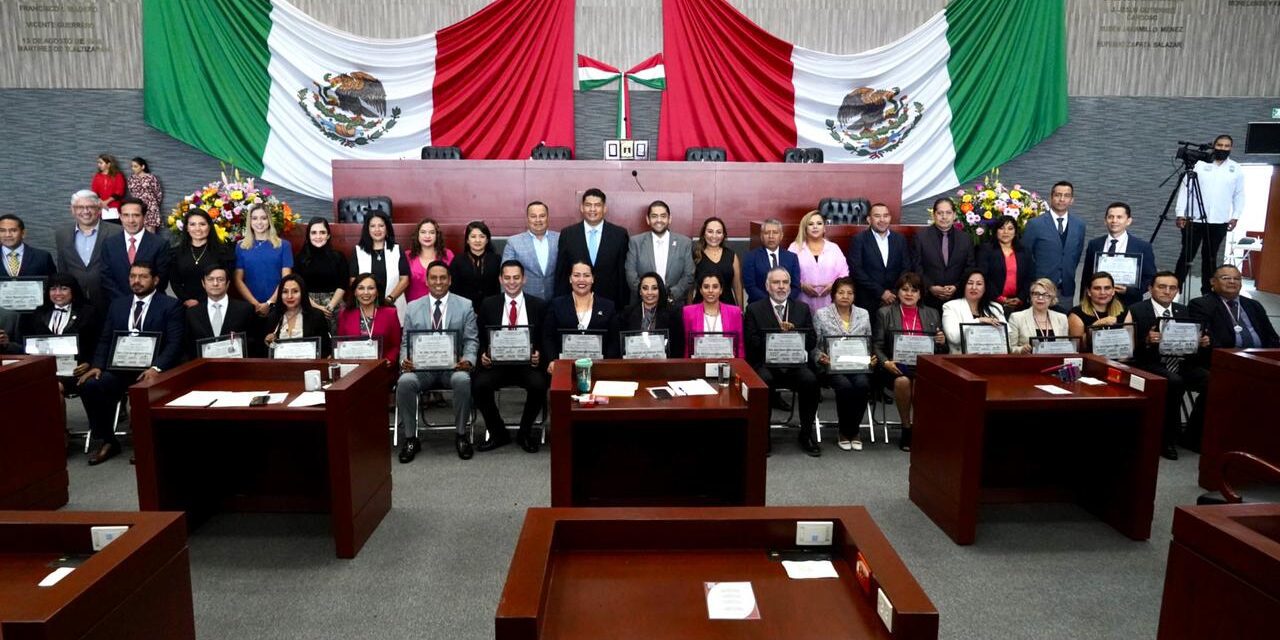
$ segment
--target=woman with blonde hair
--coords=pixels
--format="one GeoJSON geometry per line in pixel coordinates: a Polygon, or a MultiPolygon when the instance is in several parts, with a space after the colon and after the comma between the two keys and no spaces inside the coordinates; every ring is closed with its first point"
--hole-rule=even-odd
{"type": "Polygon", "coordinates": [[[258,203],[251,206],[246,216],[249,222],[244,238],[236,247],[236,258],[235,283],[237,289],[245,300],[254,306],[256,313],[264,318],[278,297],[278,288],[282,277],[291,274],[293,265],[293,253],[289,241],[280,238],[272,222],[270,213],[266,205],[258,203]]]}
{"type": "Polygon", "coordinates": [[[811,210],[801,219],[797,236],[788,249],[799,258],[800,268],[800,293],[797,300],[804,302],[814,312],[831,304],[830,290],[836,279],[849,276],[848,261],[839,246],[825,238],[825,221],[817,210],[811,210]]]}
{"type": "Polygon", "coordinates": [[[1056,285],[1049,278],[1039,278],[1031,283],[1029,290],[1030,307],[1010,314],[1008,319],[1011,347],[1014,353],[1029,353],[1033,351],[1032,338],[1049,339],[1047,338],[1062,339],[1067,337],[1069,331],[1067,315],[1052,308],[1057,304],[1058,294],[1056,285]]]}

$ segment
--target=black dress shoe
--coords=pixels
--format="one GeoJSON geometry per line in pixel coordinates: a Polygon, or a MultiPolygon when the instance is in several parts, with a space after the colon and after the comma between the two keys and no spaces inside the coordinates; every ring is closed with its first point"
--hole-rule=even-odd
{"type": "Polygon", "coordinates": [[[418,451],[420,451],[420,443],[418,438],[406,438],[401,447],[399,454],[399,462],[404,463],[408,463],[413,461],[418,451]]]}
{"type": "Polygon", "coordinates": [[[121,446],[117,443],[104,443],[100,449],[90,455],[87,462],[91,466],[95,466],[104,462],[116,456],[121,452],[121,446]]]}
{"type": "Polygon", "coordinates": [[[522,432],[517,434],[515,440],[522,450],[528,453],[536,453],[540,450],[540,445],[537,439],[533,438],[531,434],[527,432],[522,432]]]}
{"type": "Polygon", "coordinates": [[[901,431],[899,446],[900,451],[911,452],[912,430],[908,428],[901,431]]]}
{"type": "Polygon", "coordinates": [[[1172,443],[1163,445],[1161,454],[1163,458],[1173,461],[1178,460],[1178,453],[1176,448],[1172,443]]]}
{"type": "Polygon", "coordinates": [[[485,452],[493,450],[503,446],[511,442],[511,437],[504,428],[499,434],[490,434],[489,439],[481,443],[475,447],[477,451],[485,452]]]}
{"type": "Polygon", "coordinates": [[[799,442],[802,449],[808,456],[817,457],[821,456],[821,450],[820,446],[812,436],[802,431],[799,442]]]}
{"type": "Polygon", "coordinates": [[[462,460],[468,460],[472,458],[474,453],[472,445],[466,435],[458,435],[455,440],[455,444],[458,455],[462,460]]]}

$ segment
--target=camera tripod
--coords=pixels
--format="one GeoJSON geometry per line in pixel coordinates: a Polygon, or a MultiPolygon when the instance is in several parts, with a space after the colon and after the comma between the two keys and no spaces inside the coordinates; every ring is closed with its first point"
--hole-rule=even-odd
{"type": "MultiPolygon", "coordinates": [[[[1167,201],[1149,241],[1153,246],[1162,226],[1176,203],[1179,192],[1185,185],[1186,191],[1186,198],[1183,211],[1175,212],[1176,217],[1187,219],[1186,225],[1208,222],[1197,172],[1194,170],[1195,160],[1184,159],[1184,164],[1161,183],[1161,187],[1176,175],[1178,179],[1167,201]]],[[[1185,304],[1190,297],[1187,282],[1191,270],[1193,237],[1193,229],[1189,226],[1181,230],[1181,244],[1179,264],[1183,266],[1183,273],[1177,274],[1182,279],[1178,301],[1185,304]]],[[[1213,258],[1202,253],[1201,260],[1212,260],[1213,258]]],[[[1209,248],[1205,241],[1204,251],[1209,248]]]]}

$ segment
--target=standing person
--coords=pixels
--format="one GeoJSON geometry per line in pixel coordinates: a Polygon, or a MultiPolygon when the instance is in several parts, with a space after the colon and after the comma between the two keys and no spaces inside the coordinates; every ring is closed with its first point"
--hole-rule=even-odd
{"type": "Polygon", "coordinates": [[[535,453],[539,450],[539,441],[532,436],[532,425],[545,405],[548,383],[540,351],[543,342],[542,323],[545,317],[545,302],[524,292],[524,268],[518,260],[507,260],[500,265],[502,294],[485,297],[478,310],[480,365],[474,373],[472,385],[475,404],[484,419],[487,438],[476,449],[489,452],[512,441],[497,407],[496,392],[499,388],[511,386],[525,389],[526,396],[515,440],[524,452],[535,453]],[[504,327],[527,327],[530,343],[530,360],[526,363],[494,363],[489,354],[489,328],[504,327]]]}
{"type": "Polygon", "coordinates": [[[836,279],[850,275],[848,262],[841,250],[834,242],[827,242],[825,222],[817,209],[807,213],[801,220],[796,239],[789,247],[789,251],[797,255],[800,269],[800,280],[798,284],[801,292],[797,299],[807,305],[812,312],[830,304],[830,287],[836,279]]]}
{"type": "Polygon", "coordinates": [[[647,216],[650,231],[634,235],[630,238],[625,269],[628,287],[635,290],[643,273],[654,272],[662,275],[672,301],[684,301],[689,293],[694,279],[693,257],[695,251],[690,238],[669,229],[671,217],[669,206],[661,200],[656,200],[649,205],[647,216]]]}
{"type": "Polygon", "coordinates": [[[473,308],[478,308],[481,301],[485,298],[496,295],[500,290],[499,282],[500,256],[492,247],[490,230],[483,221],[470,221],[464,231],[465,247],[462,255],[450,263],[452,281],[451,290],[454,294],[464,297],[471,301],[473,308]]]}
{"type": "MultiPolygon", "coordinates": [[[[869,342],[871,334],[870,316],[866,310],[855,305],[856,294],[853,278],[845,277],[836,280],[831,289],[832,304],[819,310],[814,316],[816,343],[812,357],[823,373],[825,384],[833,390],[836,399],[839,428],[838,448],[846,451],[863,449],[860,437],[860,426],[866,411],[871,390],[871,373],[850,373],[829,371],[831,360],[827,350],[827,338],[847,336],[864,336],[869,342]]],[[[875,356],[871,355],[870,370],[874,371],[877,365],[875,356]]]]}
{"type": "Polygon", "coordinates": [[[1052,186],[1050,197],[1050,212],[1031,219],[1024,227],[1022,241],[1031,253],[1035,278],[1048,278],[1057,288],[1060,296],[1059,309],[1065,309],[1071,306],[1075,298],[1075,274],[1084,248],[1087,226],[1083,218],[1070,215],[1069,210],[1074,201],[1074,187],[1069,181],[1059,181],[1052,186]]]}
{"type": "Polygon", "coordinates": [[[245,357],[258,357],[262,351],[258,345],[249,343],[248,334],[253,326],[255,318],[253,307],[245,301],[231,298],[228,294],[231,278],[227,268],[216,262],[209,265],[202,280],[205,298],[194,306],[185,307],[187,354],[192,359],[200,357],[200,341],[232,334],[244,336],[245,357]]]}
{"type": "Polygon", "coordinates": [[[948,302],[942,306],[942,323],[950,353],[963,353],[962,324],[978,322],[1000,327],[1004,331],[1005,316],[1003,307],[995,301],[995,290],[987,285],[985,277],[980,270],[971,268],[962,275],[963,292],[962,297],[948,302]]]}
{"type": "Polygon", "coordinates": [[[1143,299],[1143,293],[1149,290],[1152,281],[1157,270],[1153,248],[1151,244],[1127,232],[1132,222],[1131,206],[1122,202],[1114,202],[1107,206],[1104,217],[1104,223],[1108,233],[1089,242],[1084,255],[1082,285],[1090,280],[1094,272],[1097,256],[1101,254],[1113,255],[1118,254],[1137,254],[1141,256],[1141,269],[1139,275],[1139,285],[1132,288],[1116,284],[1116,294],[1127,308],[1143,299]]]}
{"type": "MultiPolygon", "coordinates": [[[[780,266],[787,270],[791,277],[791,282],[800,282],[799,260],[796,254],[781,249],[783,238],[782,222],[775,218],[768,218],[761,224],[759,237],[761,246],[751,251],[746,255],[742,279],[748,303],[769,298],[766,290],[767,272],[773,268],[780,266]]],[[[792,287],[789,295],[793,300],[800,294],[799,287],[792,287]]]]}
{"type": "Polygon", "coordinates": [[[397,363],[402,337],[402,329],[394,308],[388,305],[379,284],[372,274],[358,274],[352,283],[346,304],[338,316],[336,335],[342,337],[357,336],[374,339],[380,339],[383,357],[393,365],[397,363]]]}
{"type": "Polygon", "coordinates": [[[1218,261],[1226,233],[1234,229],[1244,209],[1244,176],[1240,165],[1229,158],[1234,144],[1231,136],[1223,134],[1215,138],[1212,162],[1198,161],[1193,168],[1197,176],[1204,207],[1205,219],[1201,219],[1200,212],[1187,198],[1187,186],[1190,178],[1185,178],[1179,190],[1176,206],[1177,225],[1182,234],[1182,248],[1174,270],[1180,281],[1185,283],[1189,267],[1203,243],[1201,258],[1201,295],[1210,294],[1213,267],[1218,261]]]}
{"type": "Polygon", "coordinates": [[[405,294],[406,304],[427,295],[428,291],[426,280],[426,267],[438,260],[450,265],[454,258],[454,252],[445,247],[443,236],[438,223],[431,218],[419,221],[405,257],[408,265],[409,282],[405,294]]]}
{"type": "Polygon", "coordinates": [[[873,346],[877,360],[882,363],[882,370],[892,391],[902,426],[899,445],[901,451],[910,451],[912,436],[912,408],[914,385],[914,367],[895,360],[894,347],[894,332],[901,332],[934,336],[936,354],[944,352],[946,337],[942,330],[939,312],[933,308],[920,306],[923,287],[921,277],[916,273],[908,271],[902,274],[894,287],[899,302],[878,309],[879,321],[874,324],[873,346]]]}
{"type": "MultiPolygon", "coordinates": [[[[46,277],[56,272],[56,266],[50,253],[25,244],[25,223],[20,217],[10,214],[0,215],[0,279],[9,279],[21,277],[46,277]]],[[[0,352],[21,352],[18,312],[0,308],[0,352]]]]}
{"type": "Polygon", "coordinates": [[[293,264],[293,253],[289,241],[279,238],[267,208],[263,204],[252,205],[248,213],[249,227],[244,238],[236,247],[235,284],[243,299],[255,307],[255,312],[262,317],[266,317],[272,304],[276,302],[282,277],[291,273],[293,264]]]}
{"type": "Polygon", "coordinates": [[[548,305],[542,328],[544,344],[542,351],[545,355],[547,374],[553,374],[555,362],[560,356],[562,343],[561,331],[569,330],[605,332],[602,349],[606,358],[615,357],[614,339],[617,335],[614,331],[616,308],[613,301],[594,292],[594,274],[590,264],[584,261],[576,261],[568,266],[571,285],[569,294],[556,297],[548,305]]]}
{"type": "Polygon", "coordinates": [[[323,313],[311,306],[307,293],[305,281],[297,274],[287,273],[279,280],[276,290],[280,301],[273,304],[266,318],[265,325],[268,329],[264,342],[270,348],[276,340],[307,338],[319,338],[319,358],[329,358],[331,351],[331,337],[328,322],[323,313]]]}
{"type": "Polygon", "coordinates": [[[294,273],[301,275],[308,284],[310,304],[328,318],[331,332],[336,332],[338,311],[344,300],[344,294],[349,282],[349,267],[346,257],[331,247],[331,235],[328,221],[320,217],[312,217],[307,226],[307,241],[294,260],[294,273]]]}
{"type": "Polygon", "coordinates": [[[1068,314],[1069,336],[1079,338],[1083,349],[1090,345],[1088,330],[1093,327],[1109,327],[1120,323],[1125,313],[1124,306],[1115,295],[1114,280],[1107,272],[1095,272],[1089,281],[1080,304],[1072,308],[1068,314]]]}
{"type": "Polygon", "coordinates": [[[370,212],[366,217],[359,242],[354,250],[354,260],[348,261],[352,278],[361,273],[372,273],[386,295],[387,303],[394,306],[403,326],[405,323],[406,301],[402,298],[409,285],[410,268],[406,255],[396,244],[393,227],[388,216],[381,212],[370,212]]]}
{"type": "Polygon", "coordinates": [[[1033,279],[1033,266],[1030,252],[1023,247],[1019,239],[1020,233],[1015,219],[1005,215],[994,227],[987,240],[978,246],[975,263],[978,269],[982,271],[988,285],[995,294],[994,300],[1002,306],[1006,316],[1027,307],[1029,303],[1030,286],[1033,279]]]}
{"type": "Polygon", "coordinates": [[[902,273],[912,269],[912,261],[906,237],[891,230],[891,212],[886,204],[880,202],[871,205],[868,216],[868,229],[856,235],[851,242],[848,258],[850,274],[856,284],[856,305],[872,315],[880,308],[894,304],[897,300],[893,285],[902,273]]]}
{"type": "Polygon", "coordinates": [[[545,202],[533,201],[526,206],[526,231],[509,237],[503,251],[502,257],[503,261],[518,260],[524,268],[526,281],[524,287],[525,292],[546,301],[554,297],[556,267],[558,256],[559,232],[549,230],[549,210],[545,202]]]}
{"type": "Polygon", "coordinates": [[[771,269],[767,276],[769,298],[749,304],[744,313],[744,328],[746,359],[770,390],[791,389],[799,398],[801,427],[799,437],[800,448],[807,454],[816,457],[822,454],[816,438],[816,415],[820,392],[816,376],[807,361],[802,365],[791,367],[779,367],[766,364],[765,357],[766,333],[773,330],[805,332],[805,350],[811,352],[816,345],[811,314],[807,305],[790,298],[790,275],[783,267],[771,269]]]}
{"type": "Polygon", "coordinates": [[[180,241],[176,248],[170,282],[175,296],[185,307],[191,308],[200,304],[206,297],[203,281],[204,275],[211,266],[216,264],[226,269],[229,274],[236,271],[236,251],[233,245],[224,241],[217,233],[213,222],[208,213],[200,209],[191,209],[185,214],[179,235],[180,241]]]}
{"type": "Polygon", "coordinates": [[[99,197],[103,204],[103,209],[107,214],[105,218],[111,220],[116,220],[120,200],[126,194],[126,181],[114,156],[107,154],[102,154],[97,157],[97,170],[91,181],[91,188],[99,197]]]}
{"type": "Polygon", "coordinates": [[[560,231],[559,255],[556,260],[555,296],[567,296],[570,292],[570,274],[573,264],[580,261],[590,265],[594,280],[593,293],[609,300],[615,305],[622,306],[627,304],[628,298],[625,269],[629,238],[625,229],[606,220],[607,209],[606,196],[600,189],[592,188],[585,191],[580,202],[581,223],[566,227],[560,231]]]}
{"type": "Polygon", "coordinates": [[[704,221],[697,240],[693,244],[692,256],[694,265],[691,281],[695,285],[688,289],[687,298],[690,303],[700,302],[701,284],[705,275],[714,273],[719,276],[723,285],[721,299],[724,303],[741,307],[745,296],[742,285],[741,264],[735,253],[727,245],[727,231],[723,220],[717,217],[710,217],[704,221]]]}
{"type": "Polygon", "coordinates": [[[616,316],[617,332],[645,331],[650,332],[667,331],[667,357],[675,357],[683,352],[684,337],[681,328],[681,318],[677,316],[679,307],[670,304],[670,299],[662,279],[655,271],[642,274],[639,278],[632,304],[616,316]]]}
{"type": "Polygon", "coordinates": [[[947,302],[955,299],[961,294],[962,276],[975,262],[972,242],[967,234],[956,228],[956,213],[954,204],[947,196],[935,200],[933,206],[933,224],[922,230],[916,235],[913,261],[915,269],[921,274],[925,289],[924,304],[939,310],[947,302]]]}
{"type": "Polygon", "coordinates": [[[127,181],[127,188],[129,195],[142,201],[145,205],[144,227],[151,233],[159,233],[163,214],[163,189],[157,177],[150,172],[148,161],[141,157],[134,157],[131,161],[131,174],[127,181]]]}
{"type": "Polygon", "coordinates": [[[103,247],[121,232],[117,225],[101,225],[101,201],[93,191],[85,189],[77,192],[71,196],[70,209],[73,219],[72,223],[55,228],[55,257],[57,272],[71,274],[77,281],[85,296],[79,302],[93,304],[98,318],[105,317],[108,303],[101,276],[104,269],[102,257],[103,247]]]}
{"type": "Polygon", "coordinates": [[[171,246],[157,235],[145,229],[145,204],[136,197],[123,198],[119,206],[120,225],[122,233],[106,242],[102,252],[103,284],[109,303],[119,297],[125,297],[130,294],[129,279],[130,266],[138,260],[152,265],[159,280],[158,288],[163,292],[168,286],[168,276],[173,256],[171,246]]]}
{"type": "MultiPolygon", "coordinates": [[[[687,305],[682,310],[682,323],[684,336],[691,336],[697,333],[722,333],[728,336],[735,336],[735,356],[741,358],[745,353],[745,340],[741,307],[720,301],[724,286],[719,273],[710,272],[704,274],[697,280],[700,302],[687,305]]],[[[692,357],[692,344],[686,340],[684,352],[684,358],[692,357]]]]}
{"type": "Polygon", "coordinates": [[[1030,289],[1030,307],[1013,313],[1008,316],[1011,349],[1012,353],[1033,353],[1034,347],[1031,343],[1031,338],[1066,338],[1069,334],[1068,320],[1065,314],[1053,308],[1058,304],[1056,287],[1046,278],[1039,278],[1032,283],[1030,289]]]}

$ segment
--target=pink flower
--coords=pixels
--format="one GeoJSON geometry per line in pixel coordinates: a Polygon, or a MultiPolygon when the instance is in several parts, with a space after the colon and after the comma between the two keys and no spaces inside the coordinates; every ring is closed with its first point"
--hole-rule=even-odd
{"type": "Polygon", "coordinates": [[[958,230],[963,229],[963,223],[956,221],[958,222],[954,223],[953,228],[958,230]]]}
{"type": "Polygon", "coordinates": [[[974,231],[976,235],[980,236],[984,234],[985,230],[983,227],[979,226],[980,227],[976,227],[974,231]]]}
{"type": "Polygon", "coordinates": [[[265,188],[261,191],[262,195],[266,197],[270,197],[271,193],[271,191],[269,188],[265,188]]]}

